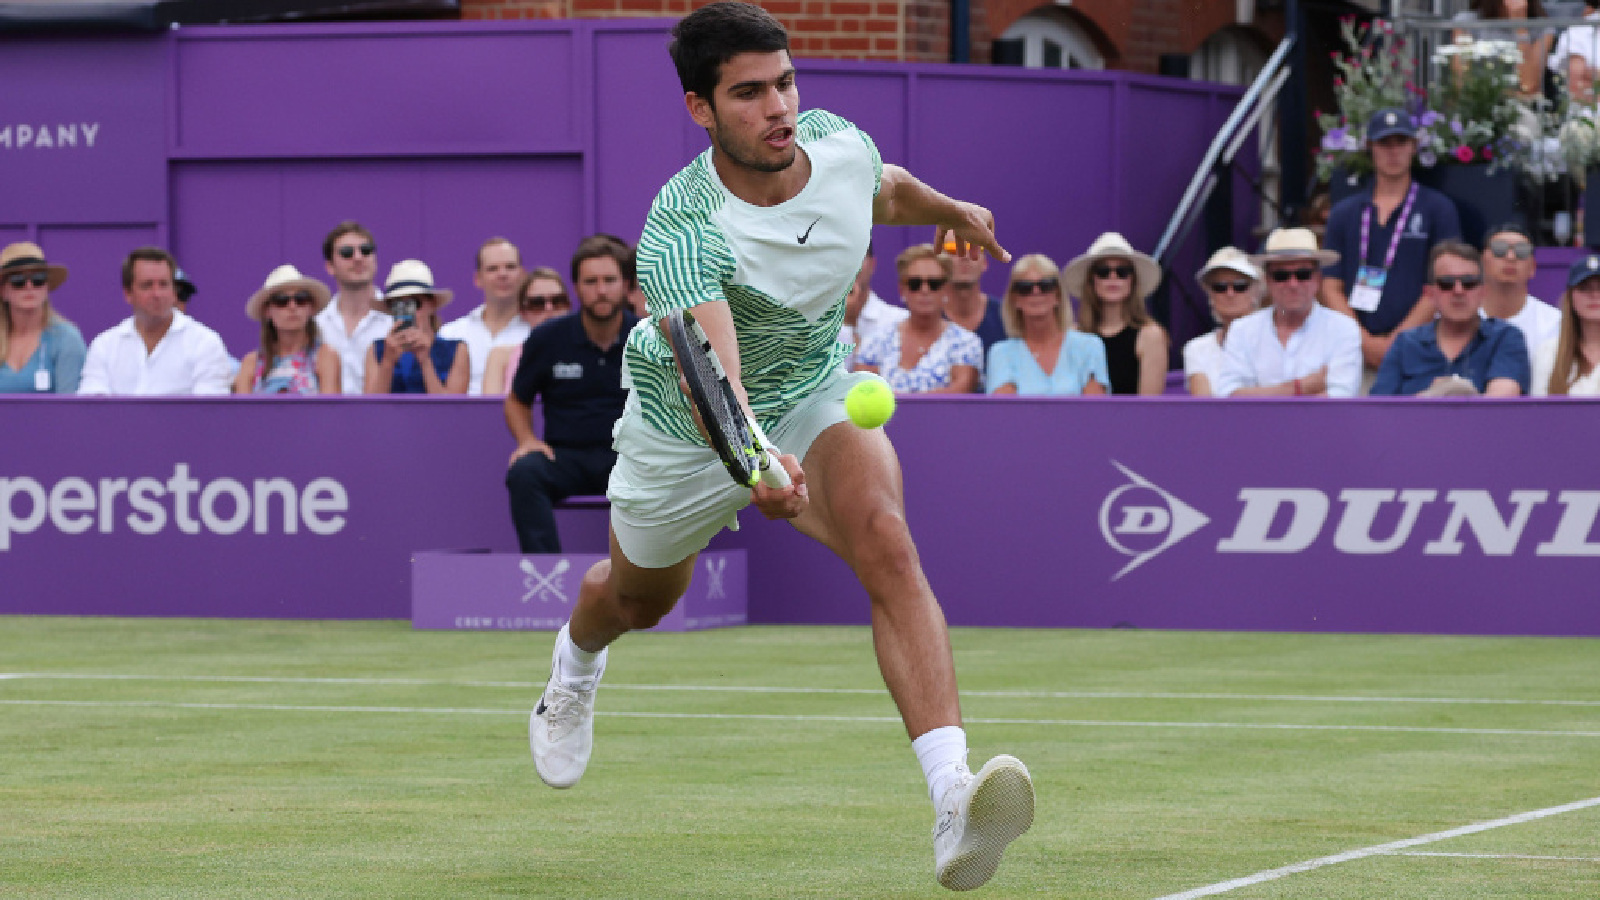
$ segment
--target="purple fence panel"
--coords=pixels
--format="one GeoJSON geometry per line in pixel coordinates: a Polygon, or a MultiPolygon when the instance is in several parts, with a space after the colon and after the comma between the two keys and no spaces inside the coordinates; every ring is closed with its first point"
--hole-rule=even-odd
{"type": "Polygon", "coordinates": [[[242,28],[231,26],[184,29],[178,33],[178,86],[174,152],[178,157],[305,157],[579,152],[577,93],[574,89],[575,25],[566,24],[501,27],[421,24],[242,28]]]}

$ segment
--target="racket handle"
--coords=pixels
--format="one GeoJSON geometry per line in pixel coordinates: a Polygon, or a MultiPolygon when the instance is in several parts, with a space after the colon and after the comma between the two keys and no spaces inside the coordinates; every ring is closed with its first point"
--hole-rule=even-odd
{"type": "Polygon", "coordinates": [[[776,454],[770,451],[765,451],[765,459],[760,471],[761,481],[770,487],[781,489],[789,487],[792,482],[790,477],[776,454]]]}

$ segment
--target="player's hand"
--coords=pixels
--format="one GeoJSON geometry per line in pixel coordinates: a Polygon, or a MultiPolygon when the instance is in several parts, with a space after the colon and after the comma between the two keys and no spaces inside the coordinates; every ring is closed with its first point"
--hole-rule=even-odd
{"type": "Polygon", "coordinates": [[[760,481],[751,490],[751,501],[767,519],[794,519],[803,513],[810,503],[805,484],[805,476],[796,457],[787,453],[778,457],[778,461],[790,476],[792,483],[786,488],[773,488],[760,481]]]}
{"type": "Polygon", "coordinates": [[[516,463],[518,459],[532,452],[538,452],[543,454],[552,461],[556,460],[553,448],[541,440],[535,439],[519,443],[510,457],[508,466],[516,463]]]}
{"type": "Polygon", "coordinates": [[[939,224],[936,231],[934,246],[942,249],[949,240],[956,244],[955,254],[977,261],[983,252],[988,252],[990,256],[1001,262],[1011,262],[1011,255],[997,241],[994,232],[994,216],[988,209],[968,202],[956,201],[956,214],[953,219],[939,224]]]}

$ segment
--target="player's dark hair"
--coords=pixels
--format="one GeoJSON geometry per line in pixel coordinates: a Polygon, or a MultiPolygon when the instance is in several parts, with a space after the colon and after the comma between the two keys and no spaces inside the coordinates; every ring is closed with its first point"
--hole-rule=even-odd
{"type": "Polygon", "coordinates": [[[608,234],[597,234],[583,239],[580,243],[571,260],[571,279],[575,286],[579,281],[579,268],[584,261],[595,258],[610,258],[616,262],[622,277],[630,287],[636,283],[635,253],[624,241],[608,234]]]}
{"type": "Polygon", "coordinates": [[[766,53],[789,50],[789,39],[786,29],[774,16],[758,6],[736,0],[720,0],[694,11],[682,19],[672,28],[673,41],[669,49],[684,92],[695,94],[714,106],[714,92],[720,78],[720,67],[738,54],[749,52],[766,53]]]}

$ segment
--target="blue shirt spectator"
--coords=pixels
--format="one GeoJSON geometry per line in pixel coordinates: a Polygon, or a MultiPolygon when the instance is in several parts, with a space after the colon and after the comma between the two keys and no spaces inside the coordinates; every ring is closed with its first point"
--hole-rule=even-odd
{"type": "Polygon", "coordinates": [[[76,393],[87,349],[79,329],[54,311],[50,303],[50,294],[66,280],[69,271],[63,266],[48,263],[40,246],[22,241],[0,249],[0,393],[76,393]]]}
{"type": "Polygon", "coordinates": [[[1032,355],[1023,339],[1019,338],[998,342],[990,350],[985,378],[991,394],[995,388],[1008,383],[1014,385],[1016,394],[1025,396],[1056,395],[1079,396],[1092,379],[1102,386],[1109,384],[1104,344],[1098,337],[1079,331],[1068,331],[1064,335],[1054,370],[1047,375],[1032,355]]]}
{"type": "Polygon", "coordinates": [[[1523,394],[1528,393],[1531,379],[1529,353],[1520,329],[1498,320],[1485,318],[1462,352],[1451,360],[1439,347],[1436,323],[1426,324],[1400,334],[1384,359],[1371,390],[1371,395],[1415,395],[1428,390],[1439,377],[1458,376],[1470,382],[1479,394],[1485,393],[1490,382],[1498,378],[1514,379],[1523,394]]]}
{"type": "Polygon", "coordinates": [[[0,393],[43,393],[76,394],[87,346],[80,331],[74,324],[58,318],[43,329],[37,348],[20,369],[14,370],[5,361],[0,361],[0,393]]]}

